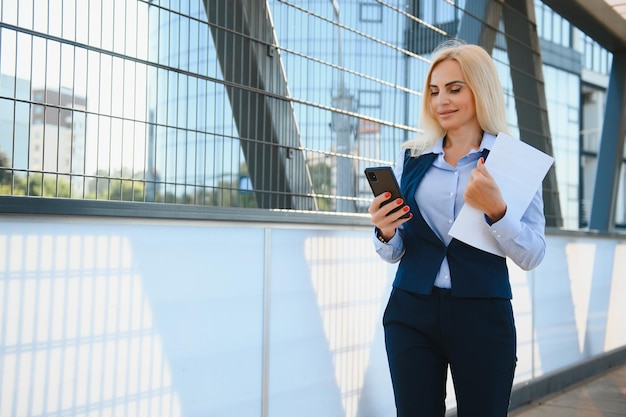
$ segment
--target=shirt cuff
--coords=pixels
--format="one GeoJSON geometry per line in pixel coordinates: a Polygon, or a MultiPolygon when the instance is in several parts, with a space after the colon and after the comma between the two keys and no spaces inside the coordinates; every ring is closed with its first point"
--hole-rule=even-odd
{"type": "Polygon", "coordinates": [[[516,221],[506,212],[503,218],[491,224],[487,220],[491,234],[498,240],[509,240],[514,238],[520,233],[521,229],[521,225],[519,221],[516,221]]]}
{"type": "Polygon", "coordinates": [[[397,230],[393,237],[387,241],[387,243],[382,242],[379,238],[377,232],[376,228],[374,228],[373,239],[374,237],[375,248],[378,250],[383,248],[387,248],[392,251],[394,247],[397,246],[398,240],[400,239],[399,234],[397,230]]]}

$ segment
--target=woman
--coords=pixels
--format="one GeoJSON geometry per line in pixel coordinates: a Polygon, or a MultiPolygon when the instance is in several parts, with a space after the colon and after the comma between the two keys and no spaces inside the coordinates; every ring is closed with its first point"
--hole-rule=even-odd
{"type": "Polygon", "coordinates": [[[507,413],[516,362],[516,335],[506,259],[470,246],[449,236],[448,232],[461,207],[466,203],[483,212],[485,221],[504,253],[524,270],[531,270],[543,260],[545,249],[543,203],[539,189],[521,220],[507,216],[507,207],[498,187],[483,163],[499,132],[507,132],[503,94],[495,66],[489,54],[479,46],[456,43],[436,49],[426,79],[420,118],[424,132],[423,138],[405,143],[396,170],[404,198],[383,206],[390,194],[384,193],[374,199],[369,210],[375,229],[375,249],[384,260],[399,263],[390,298],[383,319],[387,352],[398,417],[444,416],[447,370],[449,365],[454,385],[459,417],[504,417],[507,413]],[[408,220],[400,217],[410,212],[408,220]],[[390,214],[399,205],[402,209],[390,214]]]}

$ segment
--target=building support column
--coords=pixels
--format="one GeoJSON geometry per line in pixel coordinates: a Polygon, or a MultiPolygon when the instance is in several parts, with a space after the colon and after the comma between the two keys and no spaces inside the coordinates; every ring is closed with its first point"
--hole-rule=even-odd
{"type": "Polygon", "coordinates": [[[256,0],[203,0],[224,80],[224,87],[231,103],[232,113],[239,135],[242,150],[246,160],[258,207],[268,209],[280,208],[285,209],[315,210],[316,204],[312,194],[311,179],[302,150],[300,134],[297,125],[280,56],[267,2],[256,0]]]}
{"type": "MultiPolygon", "coordinates": [[[[467,1],[465,12],[459,26],[457,37],[469,43],[479,45],[489,52],[493,52],[500,19],[503,16],[507,50],[521,140],[552,156],[553,153],[542,69],[542,63],[539,38],[536,29],[533,0],[507,0],[503,1],[485,0],[467,1]]],[[[563,226],[555,167],[553,166],[548,173],[543,183],[543,193],[547,226],[558,227],[563,226]]]]}
{"type": "MultiPolygon", "coordinates": [[[[506,41],[520,134],[520,139],[549,155],[554,156],[551,140],[546,97],[542,69],[542,63],[539,39],[537,32],[534,10],[534,4],[532,0],[505,0],[503,4],[503,15],[506,41]]],[[[544,180],[543,185],[544,210],[546,218],[546,225],[553,227],[563,227],[563,221],[560,204],[555,165],[553,165],[544,180]]]]}
{"type": "Polygon", "coordinates": [[[474,0],[472,1],[467,1],[465,9],[459,25],[457,37],[470,44],[479,45],[491,54],[495,43],[500,18],[502,15],[502,3],[492,0],[474,0]]]}
{"type": "Polygon", "coordinates": [[[606,232],[612,231],[615,226],[615,216],[620,174],[624,155],[624,146],[626,134],[626,52],[614,52],[607,93],[606,104],[597,163],[597,169],[589,224],[589,228],[606,232]]]}

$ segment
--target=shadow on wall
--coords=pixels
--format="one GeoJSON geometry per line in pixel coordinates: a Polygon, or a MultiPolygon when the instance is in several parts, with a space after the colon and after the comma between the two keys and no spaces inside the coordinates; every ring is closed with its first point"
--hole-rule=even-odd
{"type": "Polygon", "coordinates": [[[260,400],[263,269],[262,255],[255,249],[263,244],[263,232],[228,230],[229,237],[216,244],[204,228],[184,227],[172,235],[170,228],[156,225],[49,223],[16,223],[4,223],[0,240],[0,280],[2,368],[0,376],[0,416],[22,416],[100,412],[118,416],[194,416],[216,411],[213,415],[254,415],[258,413],[260,400]]]}
{"type": "MultiPolygon", "coordinates": [[[[342,232],[333,237],[326,231],[245,228],[154,223],[142,224],[105,220],[94,223],[68,222],[3,222],[0,238],[0,323],[2,371],[0,375],[0,416],[100,413],[122,416],[205,416],[260,415],[263,402],[272,415],[293,416],[293,409],[301,409],[299,416],[363,416],[359,408],[367,374],[376,359],[371,359],[371,350],[380,355],[382,339],[376,339],[388,284],[388,268],[372,251],[370,236],[359,232],[342,232]],[[267,351],[263,350],[264,334],[268,335],[267,351]],[[264,313],[264,299],[269,309],[264,313]]],[[[378,391],[388,386],[388,379],[369,381],[378,391]]],[[[383,402],[393,401],[391,393],[383,402]]]]}
{"type": "Polygon", "coordinates": [[[534,376],[539,376],[624,345],[626,338],[616,324],[611,325],[611,321],[626,319],[626,311],[623,306],[624,296],[617,295],[615,286],[619,285],[624,288],[619,279],[624,276],[624,260],[616,255],[626,250],[626,246],[610,239],[572,239],[554,237],[548,240],[548,257],[538,269],[534,292],[534,317],[536,341],[536,347],[539,357],[535,367],[534,376]]]}
{"type": "MultiPolygon", "coordinates": [[[[372,249],[371,229],[308,227],[292,228],[204,222],[41,216],[5,216],[0,219],[0,417],[91,414],[123,416],[263,416],[313,416],[364,417],[393,414],[394,406],[385,353],[381,319],[396,266],[381,261],[372,249]]],[[[543,264],[530,274],[513,268],[514,300],[520,350],[517,383],[573,364],[581,360],[626,345],[623,323],[626,319],[626,243],[619,240],[554,236],[548,238],[548,254],[543,264]]],[[[448,406],[454,406],[453,392],[450,388],[448,406]]]]}

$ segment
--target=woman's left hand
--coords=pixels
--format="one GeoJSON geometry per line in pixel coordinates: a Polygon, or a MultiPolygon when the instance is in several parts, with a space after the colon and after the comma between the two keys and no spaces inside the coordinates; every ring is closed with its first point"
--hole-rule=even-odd
{"type": "Polygon", "coordinates": [[[464,195],[465,202],[471,206],[483,212],[494,223],[501,219],[506,214],[506,204],[503,199],[497,184],[484,165],[484,158],[481,157],[478,161],[476,168],[472,170],[464,195]]]}

